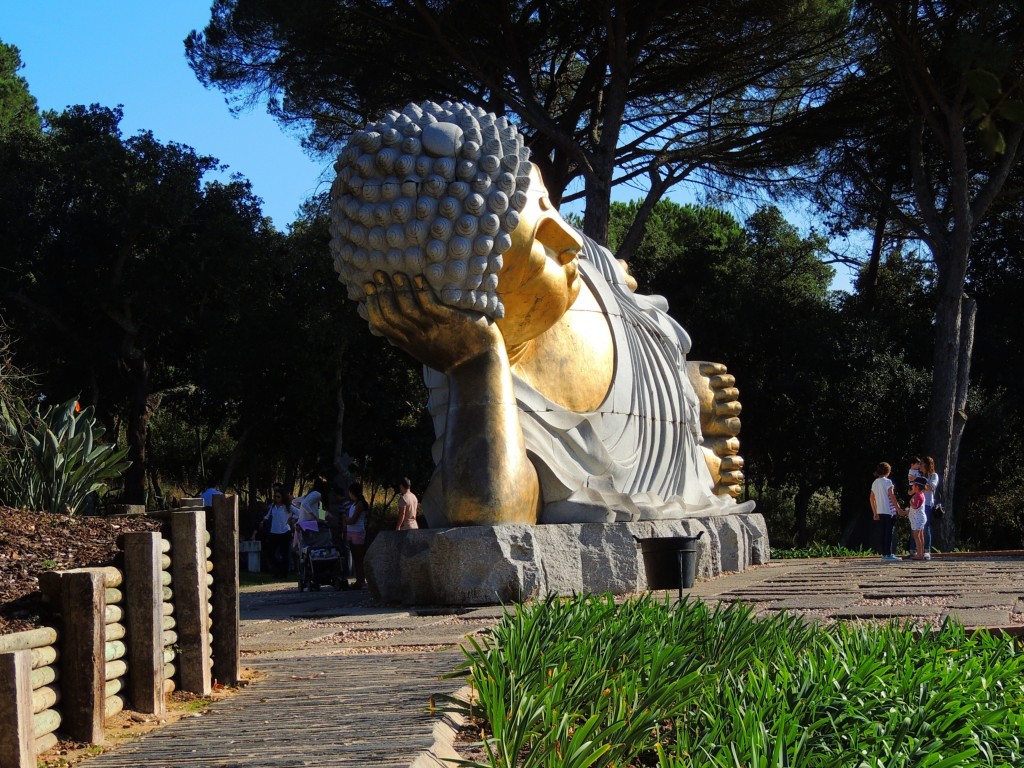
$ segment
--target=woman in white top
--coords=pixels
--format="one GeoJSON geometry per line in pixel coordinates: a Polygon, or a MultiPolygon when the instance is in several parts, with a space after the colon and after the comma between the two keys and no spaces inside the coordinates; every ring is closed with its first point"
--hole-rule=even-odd
{"type": "Polygon", "coordinates": [[[280,579],[288,576],[292,530],[291,524],[294,518],[289,500],[283,490],[275,488],[273,492],[272,501],[266,514],[260,524],[260,528],[264,530],[269,520],[269,532],[267,538],[271,560],[274,564],[276,574],[280,579]]]}
{"type": "Polygon", "coordinates": [[[361,483],[355,482],[348,487],[348,495],[351,503],[346,520],[346,534],[352,555],[356,579],[354,586],[357,590],[365,585],[364,569],[363,564],[366,548],[365,542],[366,518],[369,510],[368,503],[364,497],[361,483]]]}
{"type": "Polygon", "coordinates": [[[895,554],[894,550],[895,540],[895,525],[896,517],[901,508],[896,498],[893,482],[889,478],[891,471],[891,465],[886,462],[881,462],[876,468],[874,474],[876,478],[872,484],[871,493],[869,498],[874,520],[882,522],[882,540],[881,544],[882,560],[888,562],[901,560],[895,554]]]}

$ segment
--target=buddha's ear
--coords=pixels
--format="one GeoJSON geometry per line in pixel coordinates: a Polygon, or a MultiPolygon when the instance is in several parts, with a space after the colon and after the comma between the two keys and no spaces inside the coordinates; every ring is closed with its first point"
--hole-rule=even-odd
{"type": "Polygon", "coordinates": [[[554,215],[544,219],[539,225],[536,232],[536,240],[549,249],[560,255],[567,254],[560,259],[564,263],[571,260],[582,248],[583,243],[579,234],[558,215],[554,215]]]}

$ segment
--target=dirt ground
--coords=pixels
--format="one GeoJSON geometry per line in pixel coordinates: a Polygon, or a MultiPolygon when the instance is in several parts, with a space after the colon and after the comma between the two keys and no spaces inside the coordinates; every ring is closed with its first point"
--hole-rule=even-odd
{"type": "Polygon", "coordinates": [[[38,591],[38,575],[46,571],[116,564],[120,551],[117,538],[127,532],[158,529],[161,522],[142,516],[108,518],[56,515],[40,512],[29,512],[0,507],[0,635],[45,625],[48,614],[38,591]]]}

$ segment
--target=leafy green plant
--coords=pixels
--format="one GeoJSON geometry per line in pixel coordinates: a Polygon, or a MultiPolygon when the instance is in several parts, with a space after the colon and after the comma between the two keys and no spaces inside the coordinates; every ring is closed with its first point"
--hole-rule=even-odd
{"type": "Polygon", "coordinates": [[[77,400],[70,401],[30,413],[21,401],[10,403],[0,402],[0,437],[7,449],[4,455],[5,466],[3,491],[7,502],[20,507],[62,513],[74,514],[91,493],[105,490],[109,481],[119,478],[131,463],[125,459],[128,449],[99,441],[106,429],[95,419],[93,407],[81,409],[77,400]]]}
{"type": "Polygon", "coordinates": [[[487,727],[482,744],[488,763],[461,762],[479,768],[588,768],[592,766],[703,766],[776,768],[780,766],[953,767],[1024,765],[1024,655],[1020,640],[978,632],[968,635],[961,626],[949,622],[938,632],[923,635],[913,626],[815,626],[782,612],[760,620],[744,605],[712,608],[700,602],[672,605],[645,598],[617,605],[611,597],[580,597],[566,602],[555,598],[510,612],[488,638],[472,643],[457,674],[467,675],[476,695],[471,704],[448,702],[487,727]]]}
{"type": "Polygon", "coordinates": [[[831,545],[814,542],[804,548],[796,549],[771,548],[771,559],[796,559],[826,557],[846,557],[873,556],[878,554],[869,550],[856,550],[836,545],[831,545]]]}

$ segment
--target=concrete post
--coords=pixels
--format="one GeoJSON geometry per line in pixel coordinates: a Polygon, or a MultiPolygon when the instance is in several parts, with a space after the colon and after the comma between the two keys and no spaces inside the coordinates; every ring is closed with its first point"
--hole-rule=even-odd
{"type": "Polygon", "coordinates": [[[235,685],[239,679],[240,641],[239,570],[239,537],[238,498],[234,495],[218,495],[213,498],[212,558],[213,566],[212,605],[213,641],[213,677],[222,685],[235,685]]]}
{"type": "Polygon", "coordinates": [[[105,685],[106,662],[105,657],[106,635],[105,613],[106,605],[104,572],[99,569],[84,569],[80,571],[63,572],[60,576],[60,608],[62,620],[60,657],[62,730],[74,740],[91,743],[102,743],[104,739],[105,685]]]}
{"type": "Polygon", "coordinates": [[[139,712],[163,715],[166,711],[163,682],[163,610],[161,572],[161,535],[157,532],[137,532],[124,535],[125,583],[125,617],[127,634],[128,698],[131,708],[139,712]]]}
{"type": "Polygon", "coordinates": [[[206,517],[204,509],[171,512],[171,565],[179,648],[178,665],[179,689],[207,696],[212,690],[209,603],[207,595],[206,546],[206,517]]]}
{"type": "Polygon", "coordinates": [[[14,768],[36,768],[36,759],[33,735],[33,716],[31,676],[31,650],[19,650],[0,654],[0,766],[14,768]]]}

